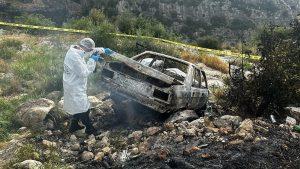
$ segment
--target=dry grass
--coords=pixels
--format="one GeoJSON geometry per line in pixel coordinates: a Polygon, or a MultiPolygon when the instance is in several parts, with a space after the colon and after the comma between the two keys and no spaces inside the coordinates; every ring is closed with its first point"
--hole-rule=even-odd
{"type": "Polygon", "coordinates": [[[188,61],[192,63],[202,63],[209,67],[219,71],[223,73],[227,73],[229,72],[228,68],[228,64],[222,61],[219,57],[215,56],[211,56],[203,55],[200,56],[192,54],[188,52],[185,51],[181,53],[181,58],[188,61]]]}

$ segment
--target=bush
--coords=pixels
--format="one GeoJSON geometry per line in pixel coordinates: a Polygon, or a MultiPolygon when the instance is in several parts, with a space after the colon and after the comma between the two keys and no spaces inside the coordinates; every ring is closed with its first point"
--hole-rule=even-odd
{"type": "Polygon", "coordinates": [[[99,25],[104,22],[107,21],[106,17],[102,11],[101,10],[93,9],[90,11],[89,18],[92,22],[94,26],[95,24],[96,26],[99,25]]]}
{"type": "Polygon", "coordinates": [[[24,44],[20,41],[15,39],[4,39],[3,42],[0,43],[0,47],[3,48],[12,48],[16,50],[21,50],[22,48],[22,44],[24,44]]]}
{"type": "Polygon", "coordinates": [[[300,38],[299,34],[300,26],[299,21],[295,21],[292,28],[282,28],[274,26],[271,26],[265,29],[260,36],[260,43],[259,48],[262,56],[260,61],[256,64],[252,70],[253,74],[247,81],[244,76],[237,71],[236,75],[232,78],[226,80],[227,87],[223,99],[224,107],[228,109],[232,109],[249,116],[249,115],[256,116],[266,116],[273,114],[284,117],[285,115],[283,108],[291,104],[298,105],[300,100],[299,81],[299,64],[300,38]]]}
{"type": "Polygon", "coordinates": [[[136,34],[136,25],[137,19],[133,14],[129,13],[123,13],[117,17],[116,24],[120,32],[127,34],[134,35],[132,34],[136,34]]]}
{"type": "Polygon", "coordinates": [[[18,40],[12,39],[5,39],[1,42],[0,43],[0,59],[2,59],[6,60],[10,59],[16,55],[17,51],[22,49],[22,42],[18,40]]]}
{"type": "Polygon", "coordinates": [[[61,157],[59,153],[55,148],[51,148],[48,154],[43,153],[44,150],[40,147],[37,147],[35,144],[31,143],[27,143],[18,148],[13,159],[11,159],[9,163],[8,163],[3,167],[6,169],[12,168],[12,167],[14,164],[22,162],[29,159],[39,161],[43,163],[45,169],[58,169],[67,168],[67,166],[62,164],[61,159],[61,157]]]}
{"type": "Polygon", "coordinates": [[[180,39],[173,32],[168,30],[162,23],[154,19],[150,18],[143,17],[141,16],[137,17],[130,13],[125,12],[118,16],[116,20],[116,24],[120,32],[132,35],[150,36],[153,37],[171,39],[180,39]]]}
{"type": "Polygon", "coordinates": [[[205,36],[207,37],[200,38],[197,40],[197,44],[202,47],[206,48],[215,49],[221,49],[222,43],[217,38],[210,36],[205,36]]]}
{"type": "Polygon", "coordinates": [[[114,49],[115,47],[116,49],[116,44],[117,44],[115,36],[111,34],[116,32],[114,25],[113,25],[108,22],[103,22],[97,27],[93,30],[91,35],[93,40],[94,40],[98,47],[99,46],[106,47],[114,49]]]}
{"type": "Polygon", "coordinates": [[[15,129],[16,129],[21,126],[15,121],[15,112],[17,108],[20,104],[21,103],[27,99],[26,97],[20,97],[18,98],[14,98],[8,99],[4,98],[0,98],[0,132],[0,141],[2,141],[8,139],[9,133],[10,133],[15,129]]]}
{"type": "MultiPolygon", "coordinates": [[[[43,26],[54,26],[55,24],[50,18],[46,18],[46,17],[40,14],[31,14],[27,15],[23,15],[19,17],[16,18],[16,20],[18,23],[30,25],[43,26]]],[[[26,32],[30,33],[31,34],[41,34],[46,32],[44,30],[40,30],[28,29],[25,28],[26,32]]]]}
{"type": "Polygon", "coordinates": [[[94,26],[93,27],[93,23],[89,18],[85,17],[83,17],[79,19],[72,19],[70,20],[66,23],[65,23],[63,27],[71,29],[86,30],[92,30],[94,26]]]}
{"type": "Polygon", "coordinates": [[[92,30],[96,28],[94,27],[100,26],[102,23],[107,22],[106,16],[105,16],[101,10],[93,9],[92,9],[87,17],[82,17],[78,19],[75,18],[71,19],[67,22],[64,25],[65,28],[73,29],[84,30],[92,30]]]}

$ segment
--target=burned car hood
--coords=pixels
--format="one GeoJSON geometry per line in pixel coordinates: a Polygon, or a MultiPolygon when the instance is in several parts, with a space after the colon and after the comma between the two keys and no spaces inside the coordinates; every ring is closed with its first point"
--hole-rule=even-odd
{"type": "Polygon", "coordinates": [[[125,64],[135,70],[146,75],[162,81],[170,85],[182,85],[183,83],[179,81],[174,78],[167,75],[159,71],[147,66],[140,63],[132,59],[120,54],[115,52],[116,53],[111,54],[111,57],[125,64]]]}

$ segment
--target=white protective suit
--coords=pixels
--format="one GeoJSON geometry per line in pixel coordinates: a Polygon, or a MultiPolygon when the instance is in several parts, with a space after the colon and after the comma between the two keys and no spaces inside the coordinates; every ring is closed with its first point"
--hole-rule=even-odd
{"type": "Polygon", "coordinates": [[[63,107],[65,111],[72,115],[85,112],[90,108],[90,104],[86,93],[87,89],[87,80],[89,75],[94,71],[96,66],[96,62],[92,59],[89,59],[88,62],[85,62],[84,58],[80,56],[80,52],[82,52],[83,51],[74,48],[74,46],[71,46],[65,57],[64,64],[63,82],[64,92],[64,103],[63,107]]]}

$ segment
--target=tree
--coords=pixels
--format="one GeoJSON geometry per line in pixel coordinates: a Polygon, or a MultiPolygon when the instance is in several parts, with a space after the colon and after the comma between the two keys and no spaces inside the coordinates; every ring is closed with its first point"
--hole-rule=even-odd
{"type": "Polygon", "coordinates": [[[268,27],[260,34],[260,43],[258,47],[261,54],[261,60],[252,68],[253,75],[247,80],[240,74],[231,79],[227,80],[227,89],[224,96],[225,104],[227,108],[232,108],[247,115],[262,116],[260,115],[266,116],[271,114],[275,114],[279,116],[285,116],[283,108],[291,104],[299,104],[300,100],[299,82],[300,76],[300,27],[299,20],[292,21],[292,26],[288,28],[273,26],[268,27]]]}

